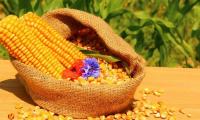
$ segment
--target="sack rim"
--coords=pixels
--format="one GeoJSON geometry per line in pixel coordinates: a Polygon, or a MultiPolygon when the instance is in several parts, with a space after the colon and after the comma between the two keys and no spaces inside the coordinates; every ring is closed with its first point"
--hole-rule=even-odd
{"type": "MultiPolygon", "coordinates": [[[[33,76],[31,75],[29,76],[32,81],[31,83],[32,85],[39,80],[40,76],[45,77],[45,82],[47,82],[51,84],[58,85],[57,87],[59,87],[59,84],[63,84],[61,83],[67,84],[72,87],[77,86],[74,88],[78,88],[82,89],[86,88],[95,89],[97,87],[107,87],[113,90],[114,89],[116,89],[123,86],[126,86],[131,83],[134,82],[134,83],[139,85],[140,81],[141,82],[145,75],[145,69],[139,64],[140,68],[141,67],[139,72],[137,71],[133,78],[130,80],[125,81],[118,85],[116,84],[111,85],[107,84],[99,84],[101,85],[92,84],[82,85],[82,86],[77,83],[76,83],[72,81],[61,79],[59,80],[43,73],[35,68],[31,66],[25,64],[17,60],[12,60],[12,63],[15,68],[16,68],[19,73],[19,74],[23,79],[23,73],[22,71],[18,69],[18,65],[19,66],[26,68],[28,71],[29,69],[29,73],[36,75],[35,73],[37,73],[37,76],[33,76]]],[[[31,81],[26,81],[29,82],[31,81]]]]}

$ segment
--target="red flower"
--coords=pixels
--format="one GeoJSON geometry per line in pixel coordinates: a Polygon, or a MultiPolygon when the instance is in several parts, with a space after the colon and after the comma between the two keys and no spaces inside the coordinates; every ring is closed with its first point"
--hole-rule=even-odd
{"type": "Polygon", "coordinates": [[[66,78],[65,79],[67,78],[76,79],[80,76],[75,72],[73,72],[69,69],[65,69],[67,70],[64,70],[62,74],[62,78],[66,78]]]}
{"type": "Polygon", "coordinates": [[[76,62],[75,60],[75,64],[74,62],[70,68],[63,71],[62,76],[64,78],[70,78],[74,80],[75,79],[76,79],[82,75],[82,73],[81,68],[82,68],[84,64],[82,60],[77,60],[76,62]]]}
{"type": "Polygon", "coordinates": [[[82,60],[78,59],[79,60],[75,61],[74,65],[73,63],[70,69],[72,71],[76,72],[77,74],[81,76],[82,74],[81,68],[85,65],[84,64],[82,60]]]}

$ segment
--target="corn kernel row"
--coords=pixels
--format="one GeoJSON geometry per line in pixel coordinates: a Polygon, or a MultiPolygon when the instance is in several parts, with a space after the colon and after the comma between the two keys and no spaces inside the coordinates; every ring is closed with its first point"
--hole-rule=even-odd
{"type": "Polygon", "coordinates": [[[59,33],[38,16],[35,14],[31,12],[28,13],[19,18],[13,15],[8,16],[2,20],[1,19],[0,26],[0,44],[2,44],[7,48],[9,52],[12,56],[13,57],[24,63],[28,65],[30,65],[36,68],[42,72],[52,76],[60,79],[62,73],[65,68],[70,68],[71,64],[72,64],[78,59],[84,59],[86,56],[80,52],[74,44],[70,42],[65,40],[59,33]]]}
{"type": "Polygon", "coordinates": [[[54,51],[54,54],[57,58],[65,67],[69,68],[71,64],[73,64],[74,63],[76,59],[84,59],[85,57],[85,55],[80,52],[73,43],[70,42],[65,40],[56,30],[51,27],[41,18],[35,14],[31,12],[29,12],[21,17],[20,20],[25,22],[26,25],[33,29],[34,34],[36,34],[38,38],[39,38],[41,42],[54,51]]]}
{"type": "Polygon", "coordinates": [[[0,43],[2,43],[8,50],[11,55],[27,65],[30,65],[36,68],[42,72],[54,76],[52,77],[61,78],[61,73],[65,68],[59,62],[52,54],[50,49],[48,47],[44,46],[42,42],[33,34],[32,35],[32,30],[23,23],[25,22],[21,22],[16,16],[11,15],[7,17],[0,21],[0,43]]]}

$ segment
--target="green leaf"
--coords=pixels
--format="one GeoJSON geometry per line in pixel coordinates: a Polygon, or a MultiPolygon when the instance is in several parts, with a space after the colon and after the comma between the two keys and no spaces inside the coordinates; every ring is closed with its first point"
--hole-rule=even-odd
{"type": "Polygon", "coordinates": [[[124,0],[117,0],[114,2],[111,0],[109,0],[108,7],[108,12],[111,13],[115,11],[121,11],[119,10],[123,9],[123,4],[124,0]]]}
{"type": "Polygon", "coordinates": [[[140,30],[142,28],[146,26],[148,26],[153,25],[153,21],[150,19],[145,20],[141,21],[143,22],[142,25],[130,25],[128,28],[129,30],[134,31],[140,30]]]}
{"type": "Polygon", "coordinates": [[[192,37],[196,37],[200,42],[200,27],[199,29],[193,30],[192,31],[192,37]]]}
{"type": "Polygon", "coordinates": [[[142,19],[149,19],[151,17],[144,11],[138,11],[133,13],[137,18],[142,19]]]}
{"type": "Polygon", "coordinates": [[[147,59],[147,60],[152,57],[154,52],[155,48],[150,48],[145,55],[145,59],[147,59]]]}
{"type": "Polygon", "coordinates": [[[78,49],[85,54],[100,54],[100,52],[99,51],[89,50],[88,50],[81,48],[82,49],[78,49]]]}
{"type": "Polygon", "coordinates": [[[167,20],[162,19],[158,18],[153,18],[153,21],[157,23],[157,24],[161,24],[169,28],[174,28],[175,26],[173,23],[167,20]]]}
{"type": "Polygon", "coordinates": [[[20,12],[19,10],[18,16],[21,16],[27,12],[26,9],[22,8],[24,9],[20,9],[20,12]]]}
{"type": "Polygon", "coordinates": [[[167,45],[166,44],[166,41],[165,43],[166,39],[164,37],[163,28],[162,30],[161,26],[157,25],[158,24],[155,24],[155,28],[157,32],[156,37],[156,45],[158,48],[163,44],[167,45]]]}
{"type": "Polygon", "coordinates": [[[10,58],[8,53],[6,49],[0,44],[0,58],[7,59],[9,59],[10,58]]]}
{"type": "Polygon", "coordinates": [[[156,14],[159,8],[161,3],[162,3],[162,0],[156,0],[151,14],[153,15],[156,14]]]}
{"type": "Polygon", "coordinates": [[[168,4],[169,4],[166,10],[166,13],[165,13],[168,18],[168,19],[173,21],[176,20],[176,15],[179,10],[179,0],[168,0],[168,4]]]}
{"type": "Polygon", "coordinates": [[[40,0],[34,0],[32,4],[33,8],[33,11],[37,13],[37,15],[41,15],[39,16],[43,15],[43,9],[41,4],[42,4],[40,0]]]}
{"type": "Polygon", "coordinates": [[[141,53],[144,48],[144,33],[141,31],[140,30],[136,36],[137,42],[136,43],[135,50],[139,53],[141,53]]]}
{"type": "Polygon", "coordinates": [[[129,65],[125,62],[121,62],[123,67],[128,75],[131,75],[131,70],[130,72],[129,65]]]}
{"type": "Polygon", "coordinates": [[[2,4],[4,5],[5,9],[6,10],[3,10],[8,12],[8,14],[13,14],[17,15],[19,10],[19,0],[3,0],[2,4]]]}
{"type": "Polygon", "coordinates": [[[148,20],[144,20],[143,23],[142,27],[149,26],[154,24],[154,21],[151,19],[146,19],[148,20]]]}
{"type": "Polygon", "coordinates": [[[99,6],[100,10],[99,8],[100,11],[99,11],[102,18],[105,19],[106,19],[106,18],[108,15],[108,11],[107,6],[110,1],[111,0],[101,0],[103,1],[99,4],[100,8],[99,6]]]}
{"type": "Polygon", "coordinates": [[[19,0],[19,7],[18,16],[21,16],[26,13],[30,11],[33,11],[31,3],[31,0],[19,0]]]}
{"type": "Polygon", "coordinates": [[[99,58],[103,59],[108,62],[117,62],[121,60],[113,56],[109,55],[104,55],[102,54],[98,51],[91,50],[87,50],[83,48],[79,47],[77,47],[81,52],[88,56],[92,57],[99,58]]]}
{"type": "Polygon", "coordinates": [[[114,11],[109,13],[107,17],[106,16],[106,21],[108,21],[113,18],[124,14],[124,13],[129,12],[125,9],[119,9],[121,10],[114,11]]]}
{"type": "Polygon", "coordinates": [[[93,4],[93,7],[92,7],[95,14],[99,16],[100,16],[100,12],[99,14],[100,8],[100,4],[101,0],[92,0],[93,4]]]}
{"type": "Polygon", "coordinates": [[[59,8],[63,8],[64,7],[63,0],[45,0],[44,6],[43,7],[44,13],[48,11],[55,10],[53,9],[59,8]]]}
{"type": "Polygon", "coordinates": [[[200,63],[200,53],[199,55],[200,51],[200,43],[199,43],[196,48],[197,49],[195,49],[197,54],[196,58],[200,63]]]}
{"type": "Polygon", "coordinates": [[[191,45],[190,45],[185,41],[183,41],[182,44],[183,47],[190,57],[192,57],[193,61],[194,59],[195,54],[193,49],[191,45]]]}
{"type": "Polygon", "coordinates": [[[179,49],[179,52],[183,54],[185,57],[189,58],[190,56],[185,50],[182,45],[177,43],[172,36],[168,33],[167,35],[166,33],[166,36],[168,39],[173,45],[178,51],[179,49]]]}
{"type": "Polygon", "coordinates": [[[89,3],[92,1],[90,0],[74,0],[73,2],[72,0],[72,5],[69,7],[73,8],[85,11],[89,11],[89,3]]]}
{"type": "Polygon", "coordinates": [[[96,54],[86,54],[86,55],[91,57],[100,58],[108,62],[118,62],[121,60],[113,56],[108,55],[96,54]]]}
{"type": "Polygon", "coordinates": [[[141,28],[143,27],[138,25],[133,25],[132,27],[132,25],[127,28],[132,31],[136,31],[140,29],[141,28]]]}
{"type": "Polygon", "coordinates": [[[184,15],[188,13],[190,10],[191,12],[191,10],[196,4],[200,3],[200,0],[196,0],[190,4],[190,3],[192,0],[190,2],[187,0],[185,0],[185,3],[183,4],[185,4],[183,8],[181,9],[181,13],[184,15]]]}
{"type": "Polygon", "coordinates": [[[166,66],[168,61],[168,51],[166,47],[167,46],[162,45],[159,47],[160,57],[160,62],[159,62],[161,66],[166,66]]]}

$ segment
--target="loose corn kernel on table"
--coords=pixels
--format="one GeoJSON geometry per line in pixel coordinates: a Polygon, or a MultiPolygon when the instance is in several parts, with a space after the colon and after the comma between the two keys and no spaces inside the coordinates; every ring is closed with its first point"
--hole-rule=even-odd
{"type": "MultiPolygon", "coordinates": [[[[147,67],[146,70],[146,75],[143,81],[139,87],[136,92],[135,96],[136,100],[140,95],[139,91],[144,88],[157,89],[161,89],[165,90],[165,94],[159,98],[157,99],[164,101],[169,107],[182,108],[188,113],[189,113],[193,114],[191,118],[186,117],[186,116],[181,114],[177,114],[177,120],[200,120],[200,69],[178,68],[165,68],[151,67],[147,67]]],[[[9,113],[15,112],[15,107],[16,103],[20,103],[21,104],[26,108],[32,108],[34,104],[35,105],[31,99],[26,93],[23,86],[18,81],[15,76],[17,72],[12,65],[9,60],[0,60],[0,120],[6,120],[9,113]]],[[[148,118],[151,120],[158,120],[160,119],[154,118],[148,118]]],[[[149,99],[153,99],[155,98],[151,98],[149,99]]]]}

